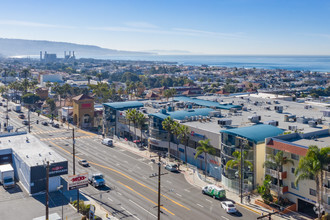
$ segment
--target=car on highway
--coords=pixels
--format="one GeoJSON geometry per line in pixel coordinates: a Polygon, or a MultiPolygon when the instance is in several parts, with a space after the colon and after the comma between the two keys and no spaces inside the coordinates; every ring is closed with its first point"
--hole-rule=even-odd
{"type": "Polygon", "coordinates": [[[41,125],[48,126],[48,123],[45,121],[44,121],[40,123],[43,124],[41,125]]]}
{"type": "Polygon", "coordinates": [[[78,165],[79,163],[81,166],[88,167],[89,165],[89,164],[86,159],[82,159],[78,161],[78,165]]]}
{"type": "Polygon", "coordinates": [[[3,105],[1,101],[0,104],[1,107],[3,105]]]}
{"type": "Polygon", "coordinates": [[[22,123],[24,125],[29,125],[29,121],[27,120],[23,120],[22,123]]]}
{"type": "Polygon", "coordinates": [[[166,170],[173,172],[179,172],[178,167],[176,164],[167,164],[165,167],[166,170]]]}
{"type": "Polygon", "coordinates": [[[228,201],[223,201],[225,202],[221,202],[221,205],[224,210],[228,213],[236,213],[237,211],[237,210],[234,204],[232,203],[234,202],[228,201]]]}
{"type": "Polygon", "coordinates": [[[5,104],[2,106],[5,108],[8,106],[5,104]]]}
{"type": "Polygon", "coordinates": [[[99,173],[95,174],[91,174],[89,175],[89,179],[88,179],[90,184],[95,187],[97,187],[104,186],[105,184],[105,182],[103,174],[99,173]]]}
{"type": "Polygon", "coordinates": [[[23,114],[19,114],[18,118],[23,119],[25,119],[25,115],[23,114]]]}
{"type": "Polygon", "coordinates": [[[52,127],[59,128],[59,124],[58,123],[54,123],[53,122],[52,127]]]}
{"type": "Polygon", "coordinates": [[[104,138],[106,139],[103,139],[101,143],[104,145],[109,146],[113,146],[113,140],[109,138],[104,138]]]}
{"type": "Polygon", "coordinates": [[[5,99],[2,99],[2,102],[5,102],[5,99]]]}

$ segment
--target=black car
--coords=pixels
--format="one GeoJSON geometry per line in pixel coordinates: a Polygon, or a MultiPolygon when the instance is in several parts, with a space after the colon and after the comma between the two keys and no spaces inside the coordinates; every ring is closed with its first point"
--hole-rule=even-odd
{"type": "Polygon", "coordinates": [[[52,127],[59,128],[59,124],[55,123],[54,124],[53,122],[52,127]]]}
{"type": "Polygon", "coordinates": [[[44,121],[45,122],[40,123],[43,124],[41,125],[48,126],[48,123],[44,121]]]}
{"type": "Polygon", "coordinates": [[[18,117],[21,119],[24,119],[25,117],[25,115],[24,114],[20,114],[18,117]]]}

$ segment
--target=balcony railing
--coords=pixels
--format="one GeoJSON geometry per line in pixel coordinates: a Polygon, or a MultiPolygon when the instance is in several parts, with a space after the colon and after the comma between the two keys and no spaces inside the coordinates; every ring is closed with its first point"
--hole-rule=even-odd
{"type": "MultiPolygon", "coordinates": [[[[267,174],[277,179],[278,177],[278,171],[271,169],[266,169],[266,174],[267,174]]],[[[287,172],[285,171],[283,172],[279,172],[279,179],[282,180],[286,178],[287,178],[287,172]]]]}
{"type": "MultiPolygon", "coordinates": [[[[283,186],[281,187],[280,188],[280,193],[283,194],[287,192],[288,192],[288,186],[283,186]]],[[[274,184],[271,184],[271,190],[276,191],[274,192],[278,192],[278,186],[274,184]]]]}

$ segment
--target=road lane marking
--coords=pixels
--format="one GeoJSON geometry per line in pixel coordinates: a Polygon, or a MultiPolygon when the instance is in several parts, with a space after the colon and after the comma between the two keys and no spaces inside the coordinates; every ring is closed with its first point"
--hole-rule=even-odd
{"type": "Polygon", "coordinates": [[[183,189],[185,190],[183,191],[190,192],[189,190],[185,189],[183,189]]]}
{"type": "Polygon", "coordinates": [[[118,192],[117,193],[117,194],[122,195],[122,193],[118,192]]]}
{"type": "Polygon", "coordinates": [[[140,220],[140,219],[128,211],[128,210],[121,206],[122,209],[124,210],[132,216],[137,219],[140,220]]]}
{"type": "Polygon", "coordinates": [[[204,206],[201,205],[197,203],[197,205],[203,208],[204,206]]]}
{"type": "Polygon", "coordinates": [[[114,201],[112,199],[108,197],[108,201],[109,199],[112,203],[114,201]]]}
{"type": "Polygon", "coordinates": [[[167,180],[165,181],[171,184],[172,182],[167,180]]]}
{"type": "Polygon", "coordinates": [[[178,195],[180,197],[181,197],[183,196],[177,193],[175,194],[178,195]]]}
{"type": "MultiPolygon", "coordinates": [[[[90,161],[88,161],[89,163],[90,164],[101,167],[105,169],[111,170],[112,171],[127,178],[128,179],[133,181],[141,186],[146,188],[158,194],[158,191],[151,188],[138,181],[127,175],[119,171],[114,169],[97,163],[90,161]]],[[[181,207],[187,209],[185,210],[189,210],[191,209],[187,207],[178,202],[177,202],[170,198],[162,194],[160,195],[162,196],[170,201],[175,204],[181,207]]],[[[52,142],[49,142],[53,145],[61,149],[69,154],[71,154],[72,153],[68,151],[56,144],[52,142]]],[[[80,157],[75,156],[76,158],[81,159],[80,157]]],[[[147,179],[146,177],[145,179],[147,179]]]]}
{"type": "Polygon", "coordinates": [[[221,216],[223,219],[228,220],[229,220],[229,219],[223,216],[221,216]]]}
{"type": "MultiPolygon", "coordinates": [[[[119,181],[116,181],[119,183],[129,189],[142,197],[153,204],[157,206],[158,206],[157,203],[156,203],[150,199],[139,193],[130,187],[124,184],[119,181]]],[[[173,215],[174,217],[175,215],[175,214],[171,212],[166,208],[163,206],[160,207],[160,208],[173,215]]]]}
{"type": "Polygon", "coordinates": [[[158,217],[156,216],[150,212],[145,209],[141,206],[136,203],[130,199],[128,200],[143,210],[148,213],[152,216],[156,218],[158,217]]]}
{"type": "Polygon", "coordinates": [[[210,200],[207,199],[205,200],[211,203],[214,203],[210,200]]]}

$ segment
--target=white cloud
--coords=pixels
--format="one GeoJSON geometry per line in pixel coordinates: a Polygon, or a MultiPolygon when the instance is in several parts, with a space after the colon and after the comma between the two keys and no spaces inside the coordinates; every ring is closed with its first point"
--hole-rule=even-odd
{"type": "Polygon", "coordinates": [[[136,28],[140,28],[153,29],[158,28],[157,26],[147,22],[127,22],[124,24],[130,27],[136,28]]]}
{"type": "Polygon", "coordinates": [[[23,21],[13,20],[0,20],[0,25],[20,26],[29,27],[33,27],[50,28],[75,28],[71,26],[69,26],[55,25],[42,23],[32,22],[23,21]]]}
{"type": "Polygon", "coordinates": [[[139,33],[160,34],[172,35],[191,36],[202,36],[206,37],[225,38],[231,39],[236,38],[242,38],[245,36],[241,33],[225,33],[206,31],[193,29],[175,28],[167,30],[161,29],[156,26],[148,26],[154,28],[145,28],[147,25],[143,25],[145,26],[145,27],[141,27],[142,25],[138,24],[134,25],[136,26],[133,25],[129,27],[123,26],[98,27],[90,27],[87,29],[96,30],[106,31],[119,32],[132,32],[139,33]]]}

